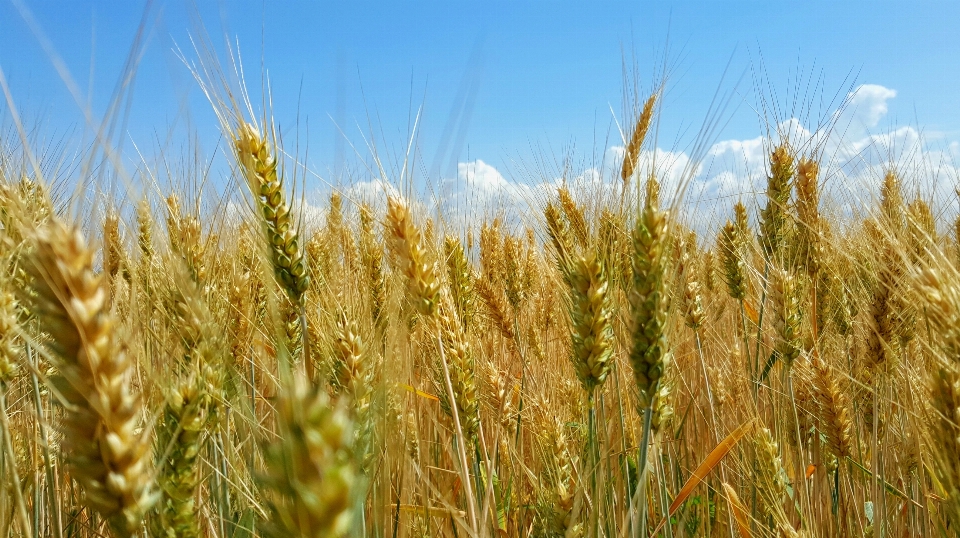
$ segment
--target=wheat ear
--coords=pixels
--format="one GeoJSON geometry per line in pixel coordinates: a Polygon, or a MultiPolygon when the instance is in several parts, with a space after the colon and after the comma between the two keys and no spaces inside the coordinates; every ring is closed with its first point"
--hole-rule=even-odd
{"type": "Polygon", "coordinates": [[[479,401],[476,387],[475,362],[469,343],[459,321],[452,301],[440,285],[438,263],[427,260],[427,254],[420,235],[407,206],[402,200],[391,197],[388,201],[387,223],[390,249],[397,267],[404,275],[407,285],[407,299],[412,303],[419,314],[439,336],[439,355],[448,361],[453,402],[443,386],[443,364],[434,365],[435,381],[441,389],[441,407],[449,416],[458,418],[466,438],[473,439],[479,432],[479,401]]]}
{"type": "Polygon", "coordinates": [[[407,285],[407,297],[413,304],[417,312],[424,316],[430,317],[434,315],[439,304],[440,292],[439,270],[436,263],[429,260],[418,230],[406,204],[399,199],[391,197],[388,201],[387,223],[388,229],[388,244],[398,270],[404,275],[407,285]]]}
{"type": "Polygon", "coordinates": [[[266,446],[264,452],[267,469],[263,482],[268,494],[267,500],[272,516],[263,529],[269,537],[341,537],[347,534],[353,518],[353,491],[357,478],[351,442],[353,436],[352,425],[347,413],[341,406],[332,405],[325,392],[317,386],[311,387],[306,379],[298,375],[290,391],[279,400],[277,409],[278,437],[266,446]]]}
{"type": "Polygon", "coordinates": [[[53,336],[50,348],[60,361],[60,374],[52,380],[66,403],[61,427],[64,438],[63,449],[73,477],[83,486],[85,504],[103,516],[116,536],[131,536],[139,532],[143,516],[154,502],[149,465],[149,428],[139,431],[142,410],[139,395],[131,385],[135,363],[119,336],[116,321],[107,308],[105,284],[92,270],[93,252],[88,249],[80,232],[55,221],[36,234],[34,251],[25,265],[35,283],[35,295],[31,299],[43,331],[53,336]]]}
{"type": "Polygon", "coordinates": [[[638,163],[641,148],[650,126],[658,93],[655,92],[649,96],[645,103],[626,148],[621,171],[621,178],[625,184],[630,180],[638,163]]]}
{"type": "Polygon", "coordinates": [[[155,252],[153,242],[153,232],[154,222],[149,201],[145,198],[138,203],[136,212],[137,230],[137,242],[139,253],[139,258],[137,268],[137,275],[143,296],[149,298],[152,291],[152,276],[155,252]]]}
{"type": "Polygon", "coordinates": [[[610,290],[602,262],[594,252],[580,258],[573,264],[567,278],[571,296],[570,308],[572,352],[571,359],[578,377],[588,395],[592,395],[595,388],[603,384],[609,372],[614,343],[613,312],[610,290]]]}
{"type": "Polygon", "coordinates": [[[947,493],[946,506],[955,525],[960,525],[960,440],[960,288],[956,272],[927,269],[916,275],[916,285],[927,306],[926,311],[932,327],[938,334],[941,353],[941,360],[930,376],[933,413],[932,421],[936,452],[937,474],[947,493]]]}
{"type": "Polygon", "coordinates": [[[445,257],[452,299],[456,309],[458,317],[464,329],[467,330],[471,325],[474,315],[476,303],[474,284],[474,276],[460,240],[452,236],[446,236],[444,242],[445,257]]]}
{"type": "MultiPolygon", "coordinates": [[[[299,235],[291,217],[290,208],[283,189],[283,179],[278,173],[278,162],[270,143],[251,123],[241,122],[236,131],[232,133],[235,153],[258,210],[267,242],[275,278],[289,300],[281,306],[281,316],[286,339],[287,350],[293,358],[300,358],[310,347],[304,343],[307,322],[304,310],[305,294],[311,282],[299,235]]],[[[307,353],[302,357],[307,378],[313,379],[315,373],[312,358],[307,353]]]]}
{"type": "Polygon", "coordinates": [[[793,158],[786,144],[782,144],[775,148],[770,157],[770,172],[768,178],[767,193],[767,205],[760,213],[760,243],[768,259],[776,260],[781,257],[786,236],[787,218],[786,210],[790,197],[793,177],[795,172],[793,158]]]}
{"type": "Polygon", "coordinates": [[[158,445],[162,455],[158,482],[163,493],[159,522],[168,536],[182,538],[201,536],[201,529],[195,504],[200,484],[200,457],[211,426],[217,414],[222,389],[228,351],[220,329],[194,280],[188,276],[185,263],[177,274],[172,291],[173,317],[181,340],[184,353],[185,374],[168,393],[158,445]]]}
{"type": "Polygon", "coordinates": [[[783,510],[782,506],[787,497],[786,475],[783,469],[782,461],[778,444],[774,439],[769,429],[765,428],[757,428],[755,435],[754,444],[756,449],[757,483],[761,496],[762,505],[766,514],[775,519],[782,514],[783,510]]]}
{"type": "Polygon", "coordinates": [[[19,325],[18,319],[19,313],[16,299],[9,287],[10,279],[6,274],[5,268],[0,263],[0,384],[6,384],[13,380],[18,371],[18,363],[21,349],[17,342],[17,333],[19,325]]]}
{"type": "Polygon", "coordinates": [[[635,255],[633,268],[634,276],[630,299],[633,322],[632,334],[633,342],[630,358],[636,384],[640,394],[640,408],[652,409],[668,359],[666,332],[668,301],[666,290],[667,215],[657,207],[657,181],[651,177],[648,183],[646,203],[637,222],[633,237],[635,255]]]}
{"type": "Polygon", "coordinates": [[[816,403],[816,409],[818,421],[826,438],[828,450],[839,460],[853,455],[852,426],[848,400],[846,394],[842,389],[837,375],[832,368],[823,361],[819,356],[815,356],[812,361],[813,387],[816,403]]]}
{"type": "Polygon", "coordinates": [[[297,230],[292,223],[289,206],[285,198],[282,179],[278,176],[277,161],[270,145],[254,126],[248,123],[242,123],[237,130],[234,141],[236,154],[260,212],[270,248],[271,258],[276,276],[284,290],[294,303],[300,304],[309,285],[309,280],[297,230]]]}
{"type": "Polygon", "coordinates": [[[775,348],[776,353],[782,358],[785,364],[789,367],[801,352],[802,348],[801,334],[802,314],[801,304],[802,294],[799,278],[788,269],[774,267],[771,272],[771,281],[769,289],[773,313],[773,325],[778,337],[775,348]]]}
{"type": "Polygon", "coordinates": [[[589,237],[589,232],[584,208],[574,200],[572,195],[568,187],[565,185],[557,189],[558,201],[569,225],[574,239],[579,247],[586,247],[589,237]]]}
{"type": "Polygon", "coordinates": [[[370,358],[360,337],[359,327],[355,320],[342,310],[338,315],[334,335],[334,380],[337,388],[349,397],[353,419],[356,426],[355,441],[355,449],[360,458],[361,469],[366,470],[373,455],[373,426],[376,420],[371,414],[372,394],[374,374],[370,358]]]}
{"type": "Polygon", "coordinates": [[[359,210],[360,226],[360,259],[363,266],[369,292],[369,296],[371,315],[376,326],[381,324],[382,314],[386,301],[386,290],[383,269],[383,248],[377,241],[373,228],[374,221],[372,211],[368,205],[361,205],[359,210]]]}

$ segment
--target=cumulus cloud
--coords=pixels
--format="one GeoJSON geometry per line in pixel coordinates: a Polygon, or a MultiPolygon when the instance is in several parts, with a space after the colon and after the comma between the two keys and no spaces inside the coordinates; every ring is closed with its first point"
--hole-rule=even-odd
{"type": "Polygon", "coordinates": [[[887,101],[896,97],[897,91],[877,84],[862,84],[848,95],[847,105],[843,113],[848,115],[855,128],[859,127],[869,129],[877,126],[882,118],[887,115],[888,111],[887,101]]]}
{"type": "Polygon", "coordinates": [[[375,179],[370,181],[355,183],[348,188],[346,194],[349,199],[368,204],[372,207],[377,208],[386,205],[387,196],[395,196],[400,193],[395,186],[381,179],[375,179]]]}
{"type": "Polygon", "coordinates": [[[546,183],[536,184],[508,180],[495,166],[478,159],[474,161],[457,163],[457,177],[442,180],[440,184],[439,200],[435,201],[439,213],[447,225],[457,229],[463,229],[486,218],[500,217],[510,223],[516,223],[523,220],[530,212],[540,193],[550,190],[546,183]]]}
{"type": "Polygon", "coordinates": [[[507,182],[499,171],[491,165],[479,159],[472,162],[462,162],[457,165],[459,179],[471,187],[481,189],[487,192],[495,192],[507,186],[507,182]]]}

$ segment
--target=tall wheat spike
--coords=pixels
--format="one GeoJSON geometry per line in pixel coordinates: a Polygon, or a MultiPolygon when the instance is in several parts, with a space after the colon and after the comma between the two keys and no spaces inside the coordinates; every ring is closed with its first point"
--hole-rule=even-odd
{"type": "Polygon", "coordinates": [[[354,489],[358,479],[353,457],[352,440],[353,436],[352,423],[342,406],[331,403],[325,392],[317,387],[311,388],[305,378],[297,377],[295,382],[278,403],[278,437],[266,445],[264,451],[268,471],[263,480],[272,517],[262,525],[267,536],[309,538],[346,536],[352,524],[353,513],[352,506],[354,489]]]}
{"type": "Polygon", "coordinates": [[[284,194],[282,178],[278,174],[278,163],[269,143],[253,124],[241,123],[234,134],[234,143],[236,155],[261,215],[275,274],[281,286],[293,303],[300,305],[310,282],[297,230],[292,221],[289,206],[284,194]]]}
{"type": "Polygon", "coordinates": [[[452,299],[456,309],[458,317],[465,331],[471,326],[475,311],[476,302],[474,290],[474,276],[462,244],[458,238],[448,235],[444,240],[444,249],[452,299]]]}
{"type": "Polygon", "coordinates": [[[389,228],[389,245],[398,269],[404,275],[407,285],[407,298],[437,336],[440,349],[436,350],[438,364],[434,365],[435,382],[440,396],[441,406],[447,415],[458,418],[466,438],[474,439],[479,431],[479,402],[476,385],[475,361],[470,345],[456,316],[455,308],[449,296],[441,286],[438,263],[429,259],[419,231],[414,223],[408,207],[402,200],[391,197],[388,201],[387,224],[389,228]],[[444,381],[444,368],[448,368],[453,392],[451,400],[444,381]],[[441,364],[445,358],[447,365],[441,364]]]}
{"type": "Polygon", "coordinates": [[[627,145],[621,171],[621,179],[626,183],[631,178],[638,163],[640,150],[645,139],[651,123],[658,94],[656,91],[650,95],[644,104],[642,111],[638,119],[627,145]]]}
{"type": "Polygon", "coordinates": [[[821,220],[819,212],[820,197],[819,186],[819,164],[814,160],[807,158],[801,158],[797,164],[795,185],[796,195],[796,208],[798,220],[796,247],[797,251],[796,256],[801,265],[811,277],[816,277],[820,269],[823,245],[821,239],[821,220]]]}
{"type": "Polygon", "coordinates": [[[13,380],[19,369],[18,363],[21,350],[18,344],[17,332],[19,327],[19,310],[15,296],[12,290],[10,277],[6,274],[7,269],[0,264],[0,384],[6,384],[13,380]]]}
{"type": "Polygon", "coordinates": [[[801,352],[802,346],[801,326],[802,322],[802,288],[798,278],[788,269],[775,268],[771,272],[771,282],[769,287],[774,316],[773,325],[778,337],[775,350],[787,365],[791,364],[801,352]]]}
{"type": "Polygon", "coordinates": [[[49,347],[60,362],[60,374],[52,380],[67,404],[62,425],[65,456],[73,476],[82,487],[86,504],[105,518],[115,536],[132,536],[138,533],[144,515],[154,502],[149,464],[150,428],[140,431],[142,412],[139,395],[131,384],[136,365],[119,334],[117,323],[107,308],[105,283],[92,271],[93,251],[88,249],[80,232],[55,220],[35,235],[33,252],[25,265],[35,284],[35,296],[27,296],[43,330],[52,337],[49,347]]]}
{"type": "Polygon", "coordinates": [[[608,283],[601,260],[594,252],[580,258],[573,265],[567,278],[571,293],[570,315],[572,327],[572,360],[577,376],[588,394],[592,395],[595,388],[603,384],[606,379],[611,367],[610,361],[614,346],[613,309],[608,283]]]}
{"type": "Polygon", "coordinates": [[[795,171],[793,158],[787,145],[781,144],[775,148],[770,157],[770,172],[768,177],[767,196],[767,204],[760,214],[760,243],[768,259],[777,260],[781,258],[787,231],[787,208],[791,192],[792,183],[795,171]]]}
{"type": "Polygon", "coordinates": [[[380,325],[386,300],[386,291],[383,270],[383,247],[378,243],[374,234],[372,209],[366,205],[361,205],[359,212],[360,224],[360,239],[359,243],[361,263],[364,268],[367,283],[371,315],[376,325],[380,325]]]}
{"type": "Polygon", "coordinates": [[[937,332],[942,355],[940,362],[932,371],[929,379],[934,414],[931,420],[933,427],[936,450],[937,473],[947,494],[946,505],[953,524],[960,527],[960,442],[960,281],[955,270],[940,270],[928,268],[916,275],[916,285],[927,306],[928,318],[937,332]]]}
{"type": "Polygon", "coordinates": [[[668,301],[666,286],[667,270],[667,214],[658,207],[658,182],[652,177],[648,180],[646,202],[637,222],[633,237],[635,254],[634,261],[634,279],[630,297],[631,312],[633,319],[632,335],[633,341],[630,358],[636,384],[640,394],[640,409],[652,408],[659,393],[659,385],[665,371],[668,358],[667,337],[666,332],[668,301]]]}
{"type": "Polygon", "coordinates": [[[852,425],[848,399],[842,390],[836,372],[818,356],[812,359],[813,388],[816,400],[816,411],[821,431],[826,438],[826,445],[831,454],[839,460],[853,455],[852,425]]]}
{"type": "Polygon", "coordinates": [[[218,404],[223,398],[222,388],[228,363],[226,359],[228,352],[221,330],[204,299],[198,286],[189,275],[188,269],[185,265],[182,271],[175,271],[171,291],[173,307],[171,314],[180,337],[184,355],[184,372],[168,392],[159,438],[158,449],[161,456],[158,481],[163,493],[157,527],[163,529],[162,536],[186,538],[202,536],[198,512],[195,505],[201,478],[200,459],[218,411],[218,404]]]}

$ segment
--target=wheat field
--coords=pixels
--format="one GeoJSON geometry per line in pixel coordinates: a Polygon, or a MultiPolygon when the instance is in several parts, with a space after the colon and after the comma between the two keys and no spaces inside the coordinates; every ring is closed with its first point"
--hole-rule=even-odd
{"type": "MultiPolygon", "coordinates": [[[[922,198],[908,199],[905,172],[892,164],[877,179],[880,195],[858,217],[825,211],[822,152],[784,137],[768,139],[767,191],[729,201],[727,223],[712,228],[680,216],[675,199],[639,159],[659,110],[659,91],[639,101],[624,138],[625,155],[610,185],[596,191],[565,183],[530,202],[537,214],[520,224],[496,216],[453,227],[398,182],[384,199],[364,200],[333,190],[318,222],[305,222],[294,173],[268,111],[258,116],[202,69],[198,77],[218,116],[232,167],[228,191],[210,205],[196,188],[142,189],[136,199],[101,195],[86,214],[51,178],[56,167],[12,131],[0,140],[0,536],[73,537],[431,536],[564,537],[958,536],[960,514],[960,227],[922,198]]],[[[197,185],[197,178],[177,177],[176,185],[197,185]]]]}

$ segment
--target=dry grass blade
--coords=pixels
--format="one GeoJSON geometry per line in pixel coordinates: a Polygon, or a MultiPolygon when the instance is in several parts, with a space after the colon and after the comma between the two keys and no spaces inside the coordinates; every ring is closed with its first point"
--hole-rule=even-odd
{"type": "Polygon", "coordinates": [[[666,523],[666,518],[673,515],[694,490],[738,443],[745,436],[756,426],[756,419],[751,419],[741,425],[715,447],[697,468],[681,489],[669,507],[667,515],[658,525],[651,536],[655,536],[666,523]]]}

